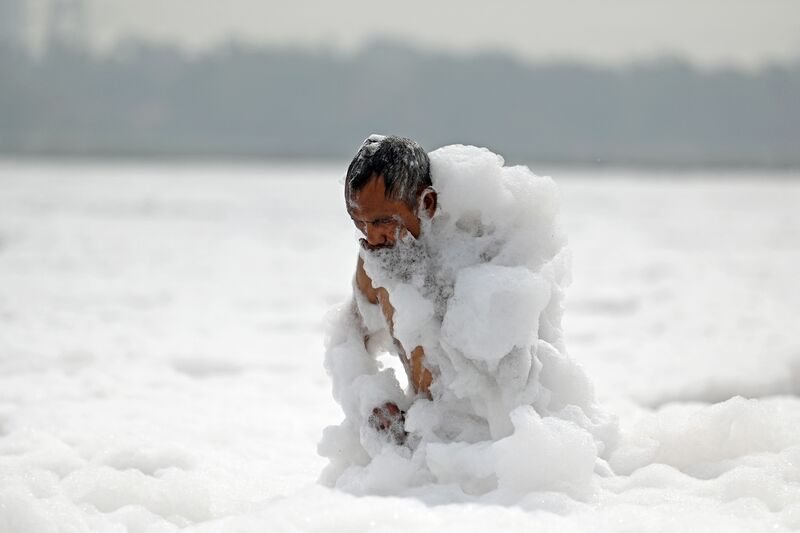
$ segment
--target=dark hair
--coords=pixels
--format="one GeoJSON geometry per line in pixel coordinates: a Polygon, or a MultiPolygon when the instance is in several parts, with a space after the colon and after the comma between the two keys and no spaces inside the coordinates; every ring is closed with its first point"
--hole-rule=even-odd
{"type": "Polygon", "coordinates": [[[373,134],[364,141],[349,166],[345,181],[345,194],[348,199],[356,192],[360,190],[375,176],[383,176],[387,198],[404,201],[410,208],[415,209],[418,194],[431,185],[430,161],[426,152],[413,140],[402,137],[377,135],[373,134]]]}

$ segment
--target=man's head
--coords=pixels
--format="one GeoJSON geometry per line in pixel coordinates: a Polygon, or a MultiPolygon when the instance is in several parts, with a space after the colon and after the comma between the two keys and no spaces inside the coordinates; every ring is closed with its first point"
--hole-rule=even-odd
{"type": "Polygon", "coordinates": [[[393,247],[398,239],[410,233],[414,238],[418,238],[421,228],[421,216],[433,217],[436,207],[436,194],[431,185],[430,162],[426,152],[415,142],[403,137],[372,135],[362,145],[349,165],[345,182],[345,195],[348,211],[356,226],[363,234],[362,244],[370,249],[393,247]]]}

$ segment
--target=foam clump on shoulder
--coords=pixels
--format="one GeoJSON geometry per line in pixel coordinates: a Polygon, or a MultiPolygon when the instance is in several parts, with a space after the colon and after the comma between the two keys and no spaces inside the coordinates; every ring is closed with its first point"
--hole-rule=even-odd
{"type": "Polygon", "coordinates": [[[530,317],[539,315],[550,298],[550,286],[546,280],[523,267],[507,267],[484,264],[463,269],[457,276],[453,296],[449,303],[442,328],[442,340],[461,351],[465,357],[477,361],[498,362],[516,346],[530,345],[536,332],[528,321],[530,317]]]}
{"type": "Polygon", "coordinates": [[[614,421],[595,406],[593,388],[579,365],[566,354],[561,327],[563,289],[569,280],[566,238],[558,223],[559,194],[551,178],[536,176],[525,166],[505,167],[503,158],[486,149],[453,144],[430,153],[433,186],[438,194],[438,210],[431,219],[423,218],[419,239],[407,236],[390,249],[361,250],[364,267],[376,287],[386,288],[393,308],[393,335],[408,352],[418,345],[424,349],[426,365],[434,375],[430,399],[402,390],[392,369],[379,369],[375,351],[365,347],[364,336],[372,332],[365,322],[374,322],[375,309],[355,289],[353,301],[333,312],[328,337],[326,366],[334,381],[334,395],[346,415],[342,424],[327,429],[318,450],[331,461],[321,481],[357,493],[403,494],[428,485],[455,487],[460,495],[522,495],[537,491],[557,491],[578,499],[590,498],[596,489],[595,473],[609,469],[603,459],[611,450],[617,433],[614,421]],[[401,445],[371,427],[369,418],[373,408],[391,401],[404,411],[406,436],[401,445]]]}

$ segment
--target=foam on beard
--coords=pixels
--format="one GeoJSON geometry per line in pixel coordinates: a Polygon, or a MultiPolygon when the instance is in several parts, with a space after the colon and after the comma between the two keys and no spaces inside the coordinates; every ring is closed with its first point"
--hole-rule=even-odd
{"type": "Polygon", "coordinates": [[[430,257],[427,244],[422,235],[417,239],[407,231],[402,237],[398,228],[394,246],[377,248],[373,249],[362,245],[360,253],[368,273],[373,281],[373,285],[386,288],[393,287],[400,283],[409,283],[422,282],[428,269],[430,257]]]}
{"type": "Polygon", "coordinates": [[[557,192],[551,179],[535,176],[525,167],[505,167],[500,156],[476,147],[449,146],[430,153],[434,189],[438,190],[439,210],[432,220],[423,220],[419,239],[409,235],[397,239],[395,247],[361,251],[365,270],[376,287],[386,288],[394,311],[394,336],[408,352],[421,345],[425,352],[425,363],[435,375],[431,389],[433,400],[415,398],[410,390],[399,394],[391,372],[379,371],[363,346],[363,332],[346,321],[357,314],[342,314],[336,328],[352,328],[342,343],[329,342],[327,363],[340,397],[347,418],[340,427],[328,430],[319,451],[332,459],[323,480],[352,492],[398,494],[423,484],[457,485],[464,494],[523,494],[533,491],[558,491],[583,500],[594,494],[596,468],[608,469],[602,458],[616,438],[615,423],[595,406],[592,386],[580,367],[565,352],[561,324],[563,286],[569,281],[564,237],[557,223],[557,192]],[[404,446],[398,446],[365,425],[365,412],[389,398],[407,411],[405,428],[410,434],[404,446]],[[338,375],[334,366],[341,366],[343,356],[372,362],[368,376],[338,375]]]}

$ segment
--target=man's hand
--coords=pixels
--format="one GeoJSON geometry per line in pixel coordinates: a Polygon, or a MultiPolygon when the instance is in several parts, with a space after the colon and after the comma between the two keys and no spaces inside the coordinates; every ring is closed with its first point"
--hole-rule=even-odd
{"type": "Polygon", "coordinates": [[[380,431],[385,431],[394,442],[399,445],[404,443],[407,434],[404,429],[404,414],[395,403],[388,402],[382,406],[374,408],[370,417],[369,422],[371,426],[380,431]]]}

